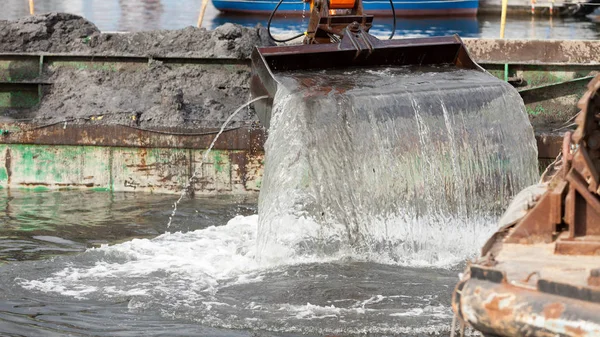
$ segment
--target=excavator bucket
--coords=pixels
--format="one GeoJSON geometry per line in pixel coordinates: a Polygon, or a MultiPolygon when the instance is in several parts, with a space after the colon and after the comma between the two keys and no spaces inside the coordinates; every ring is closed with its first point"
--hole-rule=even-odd
{"type": "Polygon", "coordinates": [[[265,127],[269,128],[273,99],[278,86],[276,73],[299,70],[315,70],[336,68],[421,65],[419,66],[435,66],[450,65],[458,67],[483,71],[469,56],[460,38],[456,36],[408,39],[380,40],[368,33],[372,25],[373,17],[363,12],[362,0],[310,0],[311,4],[310,20],[303,45],[282,46],[255,48],[251,57],[252,65],[251,94],[255,97],[269,95],[269,100],[260,100],[255,105],[259,118],[265,127]]]}
{"type": "Polygon", "coordinates": [[[276,77],[276,73],[298,70],[316,70],[338,68],[361,67],[404,66],[416,65],[421,66],[454,66],[459,68],[472,69],[483,71],[470,57],[461,39],[457,36],[387,40],[381,40],[361,30],[353,33],[348,27],[346,33],[340,43],[316,44],[311,44],[255,48],[251,57],[252,67],[251,92],[254,97],[268,95],[269,99],[255,103],[255,108],[262,124],[268,128],[270,122],[273,99],[278,85],[276,77]]]}

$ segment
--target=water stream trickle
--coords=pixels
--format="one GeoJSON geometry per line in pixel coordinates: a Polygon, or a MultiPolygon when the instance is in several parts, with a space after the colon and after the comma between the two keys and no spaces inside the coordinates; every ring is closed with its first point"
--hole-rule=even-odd
{"type": "MultiPolygon", "coordinates": [[[[261,96],[253,99],[244,104],[234,111],[226,120],[221,127],[219,131],[215,136],[209,147],[203,154],[202,159],[199,166],[202,167],[203,163],[207,160],[210,153],[220,135],[224,132],[225,127],[228,125],[232,118],[244,108],[257,101],[268,98],[268,96],[261,96]]],[[[167,224],[167,228],[170,228],[172,220],[176,213],[178,205],[189,190],[196,178],[198,172],[193,172],[193,173],[182,190],[179,197],[173,204],[173,209],[167,224]]]]}

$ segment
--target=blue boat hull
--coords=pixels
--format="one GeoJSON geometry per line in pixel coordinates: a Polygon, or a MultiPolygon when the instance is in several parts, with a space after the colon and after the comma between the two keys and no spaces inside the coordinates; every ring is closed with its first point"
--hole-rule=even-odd
{"type": "MultiPolygon", "coordinates": [[[[479,0],[393,0],[397,16],[473,16],[477,14],[479,0]]],[[[268,14],[272,12],[279,0],[212,0],[214,6],[219,10],[223,12],[241,13],[248,14],[268,14]]],[[[284,0],[278,11],[279,14],[307,15],[310,10],[309,4],[301,0],[284,0]]],[[[366,12],[375,15],[391,15],[392,11],[388,0],[363,0],[363,5],[366,12]]]]}

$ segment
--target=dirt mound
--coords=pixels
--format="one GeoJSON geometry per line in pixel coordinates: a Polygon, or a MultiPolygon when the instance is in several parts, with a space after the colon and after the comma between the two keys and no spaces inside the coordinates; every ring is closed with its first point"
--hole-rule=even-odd
{"type": "Polygon", "coordinates": [[[232,58],[249,58],[254,46],[271,45],[264,28],[248,28],[228,23],[211,31],[190,27],[178,30],[163,30],[122,34],[103,34],[92,38],[89,44],[95,53],[127,55],[174,56],[180,56],[232,58]]]}
{"type": "Polygon", "coordinates": [[[85,43],[86,40],[92,37],[100,35],[100,31],[94,24],[79,16],[65,13],[49,13],[47,14],[39,15],[22,18],[15,21],[0,21],[0,52],[60,52],[83,51],[90,48],[85,43]]]}
{"type": "MultiPolygon", "coordinates": [[[[31,119],[39,124],[66,121],[81,123],[125,124],[143,127],[176,127],[191,128],[220,127],[225,119],[240,106],[250,99],[249,87],[250,69],[245,65],[172,65],[154,61],[149,64],[132,65],[116,63],[111,67],[46,66],[43,70],[42,80],[50,83],[40,104],[32,109],[9,109],[4,111],[4,117],[15,119],[31,119]]],[[[178,30],[166,30],[126,33],[103,34],[90,22],[76,15],[60,13],[51,13],[10,21],[0,21],[0,52],[63,53],[85,55],[156,56],[247,59],[255,45],[272,45],[263,27],[247,28],[232,24],[225,24],[212,31],[190,27],[178,30]]],[[[230,126],[238,126],[256,121],[254,110],[246,109],[238,114],[230,126]]]]}
{"type": "Polygon", "coordinates": [[[121,33],[107,34],[101,33],[94,24],[79,16],[65,13],[49,13],[25,18],[14,21],[0,21],[0,52],[31,52],[68,53],[102,55],[172,56],[235,58],[248,58],[254,46],[259,45],[273,45],[263,27],[249,28],[228,23],[211,31],[201,28],[189,27],[177,30],[163,30],[129,33],[121,33]]]}
{"type": "MultiPolygon", "coordinates": [[[[230,114],[250,99],[248,84],[250,75],[248,69],[244,65],[221,67],[194,65],[175,65],[163,64],[156,61],[147,66],[118,66],[114,69],[81,69],[67,68],[55,69],[50,75],[49,80],[52,85],[33,115],[36,122],[43,124],[67,120],[77,123],[123,124],[150,128],[161,127],[206,128],[219,128],[230,114]]],[[[233,120],[229,127],[241,126],[257,120],[252,109],[243,109],[233,120]]]]}

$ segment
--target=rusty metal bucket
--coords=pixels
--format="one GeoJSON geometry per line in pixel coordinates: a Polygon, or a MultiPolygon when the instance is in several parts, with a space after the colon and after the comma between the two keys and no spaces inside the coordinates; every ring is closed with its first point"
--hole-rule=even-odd
{"type": "Polygon", "coordinates": [[[268,129],[270,123],[272,106],[278,83],[275,75],[279,72],[299,70],[313,70],[354,67],[407,66],[413,65],[432,66],[448,65],[466,69],[484,70],[471,59],[461,39],[457,36],[387,40],[380,40],[362,30],[354,30],[346,28],[343,39],[338,43],[294,45],[292,46],[256,47],[251,57],[252,75],[250,86],[252,97],[268,95],[269,99],[259,101],[255,103],[255,108],[262,124],[268,129]]]}

